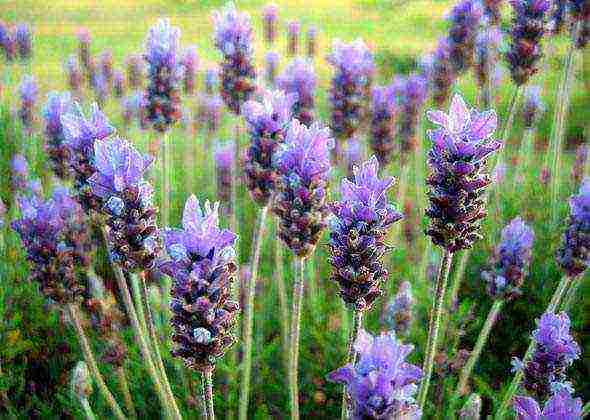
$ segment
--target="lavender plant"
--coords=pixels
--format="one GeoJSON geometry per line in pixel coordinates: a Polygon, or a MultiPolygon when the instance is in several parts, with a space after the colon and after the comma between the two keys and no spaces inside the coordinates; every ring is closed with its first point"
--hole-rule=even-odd
{"type": "Polygon", "coordinates": [[[397,90],[395,84],[384,86],[378,86],[373,89],[372,95],[371,118],[371,149],[379,161],[379,166],[382,168],[386,167],[392,160],[395,145],[394,141],[395,137],[394,123],[399,110],[397,106],[397,90]]]}
{"type": "Polygon", "coordinates": [[[127,57],[126,61],[127,69],[127,79],[130,89],[136,90],[141,89],[144,76],[144,62],[140,54],[132,54],[127,57]]]}
{"type": "Polygon", "coordinates": [[[79,58],[80,62],[85,69],[88,70],[90,66],[91,56],[91,50],[90,52],[91,44],[91,37],[90,33],[87,28],[80,28],[77,33],[78,43],[79,41],[78,50],[79,58]]]}
{"type": "Polygon", "coordinates": [[[2,43],[3,50],[5,55],[6,61],[11,62],[15,60],[17,56],[18,49],[16,35],[16,28],[10,25],[6,30],[3,36],[2,43]]]}
{"type": "Polygon", "coordinates": [[[110,85],[112,82],[114,72],[113,65],[114,57],[113,59],[113,54],[111,50],[105,50],[100,54],[99,59],[99,71],[103,76],[107,84],[110,85]]]}
{"type": "Polygon", "coordinates": [[[181,59],[183,70],[183,85],[184,93],[188,95],[192,95],[194,93],[196,72],[198,70],[199,62],[199,57],[197,53],[196,47],[190,47],[185,50],[181,59]]]}
{"type": "Polygon", "coordinates": [[[29,25],[25,23],[17,24],[15,33],[18,50],[19,55],[21,60],[30,60],[32,56],[32,33],[29,25]]]}
{"type": "Polygon", "coordinates": [[[73,108],[73,102],[69,93],[50,92],[43,113],[45,124],[45,149],[49,159],[54,174],[61,180],[67,180],[70,176],[70,155],[65,140],[63,125],[61,120],[62,116],[72,112],[73,108]]]}
{"type": "Polygon", "coordinates": [[[569,0],[569,9],[574,27],[578,25],[577,33],[573,33],[578,36],[574,41],[576,48],[580,49],[584,49],[587,45],[590,38],[590,3],[586,0],[569,0]]]}
{"type": "Polygon", "coordinates": [[[451,52],[449,40],[445,38],[440,39],[436,49],[433,55],[431,75],[432,95],[434,101],[437,106],[443,106],[447,101],[450,95],[451,88],[458,77],[451,62],[451,52]]]}
{"type": "Polygon", "coordinates": [[[492,90],[494,79],[494,71],[497,67],[499,59],[499,48],[502,42],[502,31],[496,26],[485,25],[480,29],[475,40],[475,49],[474,70],[478,86],[481,92],[481,98],[484,108],[489,108],[492,102],[493,95],[492,90]]]}
{"type": "Polygon", "coordinates": [[[278,11],[278,7],[275,3],[270,3],[264,7],[263,12],[263,24],[264,40],[269,46],[273,44],[276,38],[277,31],[278,11]]]}
{"type": "Polygon", "coordinates": [[[122,98],[125,94],[125,78],[124,73],[118,70],[115,70],[113,74],[113,79],[112,83],[113,89],[113,95],[117,98],[122,98]]]}
{"type": "Polygon", "coordinates": [[[450,51],[450,60],[454,68],[454,72],[463,73],[472,66],[475,49],[475,42],[483,12],[482,6],[480,2],[476,0],[463,0],[451,10],[448,19],[451,25],[448,38],[450,51]]]}
{"type": "Polygon", "coordinates": [[[293,57],[298,55],[299,51],[299,42],[301,27],[300,22],[295,20],[291,20],[287,25],[287,52],[288,56],[293,57]]]}
{"type": "Polygon", "coordinates": [[[293,117],[297,119],[303,124],[309,127],[313,122],[315,115],[314,111],[315,105],[315,94],[317,86],[317,77],[312,63],[302,58],[295,58],[287,67],[277,80],[277,87],[288,94],[296,94],[296,100],[293,106],[293,117]]]}
{"type": "Polygon", "coordinates": [[[582,411],[582,402],[580,398],[573,398],[568,391],[562,390],[554,394],[544,405],[542,409],[539,403],[534,399],[530,397],[519,396],[515,398],[513,405],[518,420],[577,420],[583,418],[582,411]]]}
{"type": "Polygon", "coordinates": [[[18,192],[22,192],[26,191],[28,185],[29,171],[29,166],[27,161],[24,155],[20,154],[15,154],[12,158],[10,165],[11,183],[12,191],[15,195],[18,192]]]}
{"type": "Polygon", "coordinates": [[[412,151],[416,150],[418,141],[417,137],[418,125],[420,116],[427,97],[427,80],[422,76],[417,74],[413,74],[406,78],[401,80],[399,91],[399,137],[402,157],[412,151]]]}
{"type": "Polygon", "coordinates": [[[19,86],[20,106],[18,113],[18,115],[23,126],[28,130],[32,130],[35,116],[35,111],[34,109],[37,101],[38,93],[38,87],[36,79],[31,75],[24,75],[19,86]]]}
{"type": "Polygon", "coordinates": [[[75,55],[70,55],[67,60],[64,66],[67,76],[67,80],[68,86],[70,90],[75,96],[79,98],[81,96],[83,76],[78,60],[75,55]]]}
{"type": "Polygon", "coordinates": [[[233,158],[234,160],[234,147],[233,143],[222,144],[218,145],[214,154],[216,173],[217,196],[222,206],[222,213],[226,216],[230,216],[235,205],[232,201],[232,189],[234,188],[233,184],[232,169],[234,165],[233,158]]]}
{"type": "Polygon", "coordinates": [[[306,42],[307,47],[306,54],[307,52],[307,57],[311,59],[315,58],[315,57],[317,53],[317,37],[318,31],[316,27],[311,25],[308,29],[307,34],[307,44],[306,42]]]}

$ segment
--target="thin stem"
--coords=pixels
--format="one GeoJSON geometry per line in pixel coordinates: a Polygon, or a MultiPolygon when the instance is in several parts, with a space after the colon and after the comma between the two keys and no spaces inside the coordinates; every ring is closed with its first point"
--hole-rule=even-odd
{"type": "Polygon", "coordinates": [[[516,167],[513,176],[513,190],[517,190],[516,189],[518,182],[518,177],[521,173],[524,179],[526,175],[530,173],[531,165],[531,161],[533,157],[533,140],[535,133],[534,127],[530,128],[526,128],[524,132],[519,153],[519,159],[522,163],[516,167]]]}
{"type": "Polygon", "coordinates": [[[240,385],[239,420],[247,420],[251,376],[252,354],[252,343],[254,304],[255,288],[257,280],[259,262],[262,247],[266,217],[268,212],[269,206],[267,205],[260,209],[257,229],[253,244],[253,248],[251,274],[248,284],[246,301],[244,309],[243,330],[243,336],[244,344],[242,377],[240,385]]]}
{"type": "Polygon", "coordinates": [[[215,420],[214,408],[213,391],[213,381],[212,377],[213,369],[208,369],[203,373],[205,380],[205,400],[206,404],[207,420],[215,420]]]}
{"type": "MultiPolygon", "coordinates": [[[[524,375],[522,368],[516,372],[508,389],[504,395],[502,402],[495,416],[497,420],[503,419],[506,411],[519,387],[524,375]]],[[[570,277],[563,276],[554,293],[544,313],[553,312],[556,310],[570,281],[570,277]]],[[[531,339],[526,352],[521,362],[525,365],[532,356],[535,350],[535,341],[531,339]]]]}
{"type": "Polygon", "coordinates": [[[496,299],[494,302],[489,312],[486,320],[481,330],[473,350],[466,364],[461,372],[458,385],[455,393],[457,397],[466,393],[467,383],[474,368],[488,339],[490,333],[505,302],[503,299],[496,299]]]}
{"type": "Polygon", "coordinates": [[[512,95],[509,106],[507,119],[502,132],[502,148],[498,152],[495,166],[496,168],[503,163],[503,154],[507,147],[507,143],[513,124],[516,113],[518,98],[521,90],[521,86],[516,86],[512,95]]]}
{"type": "Polygon", "coordinates": [[[170,217],[169,211],[170,207],[169,205],[170,195],[170,151],[168,135],[167,133],[162,136],[161,152],[162,154],[162,201],[161,205],[162,211],[162,225],[167,226],[169,225],[170,217]]]}
{"type": "Polygon", "coordinates": [[[560,305],[560,309],[559,310],[564,312],[568,312],[571,306],[575,300],[578,289],[582,281],[582,277],[579,276],[572,279],[563,299],[560,305]]]}
{"type": "Polygon", "coordinates": [[[301,311],[304,291],[304,282],[305,258],[295,258],[295,280],[293,292],[293,301],[291,327],[291,356],[289,373],[289,377],[291,404],[291,419],[295,420],[299,420],[298,373],[299,342],[300,330],[301,311]]]}
{"type": "Polygon", "coordinates": [[[424,376],[422,380],[418,396],[418,402],[422,410],[425,404],[431,377],[433,370],[437,347],[439,330],[443,313],[444,299],[453,256],[452,252],[445,250],[443,256],[440,267],[436,284],[436,290],[430,317],[429,328],[429,332],[423,368],[424,376]]]}
{"type": "Polygon", "coordinates": [[[88,339],[84,331],[80,318],[77,305],[73,303],[69,303],[67,306],[68,312],[76,330],[85,360],[93,377],[97,384],[100,392],[103,395],[115,417],[120,420],[124,420],[126,418],[114,397],[109,390],[100,372],[88,339]]]}
{"type": "MultiPolygon", "coordinates": [[[[353,327],[349,336],[347,347],[347,353],[346,364],[356,364],[358,355],[354,348],[354,344],[357,338],[359,330],[362,326],[363,315],[363,311],[355,310],[353,316],[353,327]]],[[[345,420],[349,418],[350,408],[350,396],[349,396],[345,386],[344,385],[343,392],[341,415],[341,419],[345,420]]]]}
{"type": "Polygon", "coordinates": [[[96,417],[91,407],[87,398],[81,398],[80,401],[82,407],[87,420],[96,420],[96,417]]]}
{"type": "Polygon", "coordinates": [[[201,372],[201,377],[199,389],[199,403],[204,420],[208,420],[208,416],[206,400],[205,391],[206,386],[205,381],[206,383],[205,375],[201,372]]]}
{"type": "MultiPolygon", "coordinates": [[[[281,331],[283,350],[283,354],[286,368],[288,371],[290,357],[289,356],[289,317],[287,297],[284,275],[283,245],[277,235],[274,246],[274,258],[275,262],[274,267],[275,272],[273,277],[277,285],[278,293],[280,317],[281,331]]],[[[277,234],[280,221],[277,216],[275,219],[275,223],[277,234]]]]}
{"type": "Polygon", "coordinates": [[[126,373],[123,367],[117,367],[115,371],[117,376],[121,393],[122,393],[125,405],[129,418],[133,419],[137,419],[137,415],[134,403],[130,392],[128,383],[126,373]]]}
{"type": "Polygon", "coordinates": [[[449,299],[447,303],[449,311],[457,304],[460,286],[466,271],[468,261],[471,253],[471,249],[467,249],[462,251],[456,271],[451,284],[449,295],[449,299]]]}
{"type": "Polygon", "coordinates": [[[142,304],[141,297],[141,289],[138,276],[136,273],[131,273],[129,276],[131,285],[132,293],[134,299],[134,303],[137,314],[143,334],[147,334],[147,325],[145,321],[144,305],[142,304]]]}

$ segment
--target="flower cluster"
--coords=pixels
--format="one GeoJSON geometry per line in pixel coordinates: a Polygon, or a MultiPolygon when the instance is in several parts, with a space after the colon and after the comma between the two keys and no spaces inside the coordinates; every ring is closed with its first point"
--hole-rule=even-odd
{"type": "Polygon", "coordinates": [[[184,229],[167,229],[163,232],[164,242],[169,259],[161,264],[161,270],[173,278],[171,310],[173,314],[171,321],[174,331],[171,340],[176,344],[171,354],[184,360],[187,367],[201,371],[213,369],[217,359],[223,356],[227,350],[236,340],[231,331],[237,320],[239,305],[230,299],[230,291],[237,268],[235,261],[235,233],[218,228],[218,202],[212,207],[206,202],[203,211],[194,195],[186,201],[182,223],[184,229]]]}
{"type": "Polygon", "coordinates": [[[587,0],[570,0],[569,2],[570,8],[569,8],[574,25],[579,25],[579,30],[577,34],[577,39],[574,40],[577,48],[584,49],[587,45],[590,38],[590,2],[587,0]]]}
{"type": "Polygon", "coordinates": [[[277,152],[273,162],[278,175],[273,211],[280,218],[279,231],[279,237],[297,257],[304,258],[311,255],[320,238],[322,230],[326,227],[328,209],[326,202],[330,168],[329,152],[333,145],[333,140],[330,135],[329,129],[322,127],[319,123],[315,123],[308,127],[293,119],[287,132],[285,142],[277,152]]]}
{"type": "Polygon", "coordinates": [[[496,249],[492,262],[493,270],[482,272],[482,278],[487,282],[488,292],[493,298],[512,298],[520,296],[521,292],[520,288],[524,280],[525,275],[532,256],[532,247],[534,239],[534,232],[519,216],[510,222],[502,231],[502,237],[500,245],[496,249]]]}
{"type": "Polygon", "coordinates": [[[75,55],[70,55],[67,60],[64,66],[65,71],[67,75],[67,80],[69,89],[78,97],[81,95],[83,77],[82,70],[79,64],[78,60],[75,55]]]}
{"type": "Polygon", "coordinates": [[[448,37],[450,50],[450,59],[456,73],[463,73],[472,66],[475,47],[475,42],[483,12],[481,4],[478,0],[463,0],[452,9],[448,18],[451,24],[448,37]]]}
{"type": "Polygon", "coordinates": [[[272,45],[276,37],[277,31],[278,11],[278,7],[276,4],[272,3],[266,6],[263,10],[263,20],[264,24],[263,28],[264,32],[264,39],[267,44],[272,45]]]}
{"type": "Polygon", "coordinates": [[[29,25],[25,23],[20,23],[22,24],[17,25],[15,34],[19,55],[22,60],[27,60],[31,58],[32,54],[32,34],[29,25]]]}
{"type": "Polygon", "coordinates": [[[61,117],[62,128],[66,145],[69,150],[71,168],[74,176],[74,187],[78,200],[85,211],[98,210],[101,206],[100,202],[92,192],[87,179],[95,173],[95,164],[94,147],[95,143],[103,140],[115,132],[106,117],[99,109],[97,104],[93,104],[88,118],[83,114],[79,104],[75,103],[71,112],[66,114],[61,117]]]}
{"type": "Polygon", "coordinates": [[[395,145],[394,142],[395,138],[394,121],[398,110],[397,105],[397,87],[393,84],[386,86],[379,86],[374,88],[372,93],[371,116],[371,149],[377,158],[381,167],[387,166],[391,162],[395,145]]]}
{"type": "Polygon", "coordinates": [[[63,180],[69,178],[70,172],[70,157],[69,150],[65,142],[65,138],[61,119],[63,115],[72,112],[73,106],[71,95],[68,93],[53,92],[48,95],[48,99],[43,112],[45,123],[45,137],[46,139],[45,148],[53,171],[57,177],[63,180]]]}
{"type": "Polygon", "coordinates": [[[425,233],[431,237],[434,244],[446,248],[449,252],[470,248],[475,241],[481,238],[480,229],[480,222],[486,215],[484,189],[492,182],[489,174],[484,172],[487,159],[503,145],[492,137],[497,125],[497,117],[494,111],[479,112],[469,108],[460,95],[456,94],[451,102],[449,114],[439,111],[429,111],[428,119],[441,127],[428,132],[433,144],[428,156],[428,162],[432,172],[427,180],[430,205],[426,212],[430,220],[430,225],[425,233]]]}
{"type": "Polygon", "coordinates": [[[292,57],[298,55],[299,46],[300,30],[300,26],[301,26],[299,22],[295,20],[288,22],[287,29],[287,35],[288,39],[287,48],[287,54],[292,57]]]}
{"type": "Polygon", "coordinates": [[[244,104],[243,114],[248,126],[250,142],[243,165],[246,183],[252,197],[255,202],[263,206],[267,204],[273,191],[277,175],[273,163],[273,157],[280,144],[284,142],[287,126],[291,118],[292,107],[296,99],[295,95],[285,93],[281,91],[265,91],[262,103],[255,101],[249,101],[244,104]]]}
{"type": "Polygon", "coordinates": [[[152,203],[153,187],[143,178],[152,161],[152,157],[141,155],[131,144],[120,138],[112,138],[93,143],[96,172],[87,180],[93,193],[102,202],[101,210],[107,217],[107,239],[109,246],[111,260],[120,264],[128,270],[152,268],[160,247],[156,219],[157,210],[152,203]]]}
{"type": "Polygon", "coordinates": [[[375,338],[364,330],[360,330],[354,345],[355,350],[359,353],[359,360],[356,365],[349,364],[331,373],[327,378],[332,381],[345,384],[353,404],[352,420],[373,419],[404,419],[417,420],[421,418],[421,410],[415,402],[414,395],[417,391],[419,382],[423,375],[420,368],[407,362],[406,359],[413,350],[413,345],[403,345],[395,336],[394,332],[382,333],[375,338]]]}
{"type": "Polygon", "coordinates": [[[27,253],[27,258],[32,264],[31,278],[39,283],[42,293],[59,303],[68,303],[80,299],[84,288],[78,283],[77,274],[77,268],[86,268],[90,262],[88,257],[90,240],[82,209],[69,195],[67,189],[58,186],[51,198],[46,201],[36,194],[23,195],[19,197],[18,202],[21,213],[21,218],[14,221],[11,226],[19,235],[27,253]]]}
{"type": "Polygon", "coordinates": [[[144,75],[144,62],[140,54],[132,54],[127,57],[126,63],[127,67],[127,79],[130,89],[139,89],[142,87],[142,83],[144,75]]]}
{"type": "Polygon", "coordinates": [[[346,303],[358,310],[369,310],[376,299],[382,294],[381,285],[387,278],[387,272],[381,260],[389,248],[385,243],[388,228],[403,217],[387,199],[387,190],[394,184],[393,177],[378,179],[378,160],[373,156],[370,160],[355,168],[353,182],[343,178],[341,186],[341,200],[330,205],[334,217],[331,221],[331,227],[329,247],[331,256],[329,261],[333,268],[331,279],[340,285],[340,295],[346,303]]]}
{"type": "Polygon", "coordinates": [[[38,86],[34,77],[30,75],[24,75],[19,87],[20,101],[21,99],[20,107],[18,113],[20,119],[24,127],[29,129],[32,127],[34,120],[34,108],[37,101],[38,91],[38,86]]]}
{"type": "Polygon", "coordinates": [[[292,93],[297,95],[297,99],[293,107],[293,117],[297,119],[306,126],[310,126],[314,119],[315,98],[315,93],[317,85],[317,79],[314,68],[311,62],[303,58],[295,58],[278,78],[277,83],[278,88],[288,93],[292,93]]]}
{"type": "Polygon", "coordinates": [[[528,85],[524,93],[522,109],[522,118],[525,128],[533,128],[541,115],[544,111],[545,108],[541,98],[541,87],[536,85],[528,85]]]}
{"type": "Polygon", "coordinates": [[[514,11],[513,22],[510,34],[510,47],[506,55],[513,81],[518,85],[526,84],[530,78],[538,71],[537,64],[542,55],[540,44],[545,30],[547,13],[551,5],[550,0],[512,0],[512,4],[514,11]]]}
{"type": "Polygon", "coordinates": [[[523,387],[540,401],[544,401],[552,394],[554,389],[568,389],[572,386],[566,380],[565,370],[580,356],[580,349],[578,345],[570,334],[570,320],[565,312],[557,314],[548,312],[544,314],[539,321],[538,327],[533,333],[533,337],[536,347],[532,358],[523,368],[523,387]]]}
{"type": "Polygon", "coordinates": [[[329,96],[332,107],[331,128],[336,138],[342,140],[353,136],[363,121],[368,111],[368,102],[371,96],[371,86],[375,70],[375,66],[372,54],[362,40],[359,39],[351,43],[344,43],[338,40],[334,42],[332,52],[327,59],[334,68],[334,75],[331,82],[329,96]]]}
{"type": "Polygon", "coordinates": [[[570,211],[569,222],[563,238],[563,243],[557,252],[557,262],[569,277],[575,277],[584,273],[590,263],[590,179],[586,178],[583,182],[578,195],[575,195],[570,198],[570,211]]]}
{"type": "Polygon", "coordinates": [[[182,77],[182,67],[178,55],[180,32],[178,28],[172,27],[168,19],[160,19],[150,30],[146,40],[146,50],[145,59],[148,65],[148,83],[146,99],[148,103],[147,112],[147,117],[157,131],[164,132],[181,117],[179,84],[182,77]]]}
{"type": "Polygon", "coordinates": [[[405,281],[400,284],[397,294],[385,307],[383,317],[383,322],[386,328],[390,330],[395,330],[397,335],[406,335],[409,331],[413,318],[413,308],[415,301],[412,292],[410,282],[405,281]]]}
{"type": "Polygon", "coordinates": [[[215,45],[223,55],[223,61],[221,65],[221,96],[228,107],[234,114],[240,114],[242,105],[249,100],[255,89],[256,72],[253,61],[253,49],[252,45],[253,31],[249,15],[238,11],[232,2],[223,11],[216,11],[213,16],[215,27],[215,45]]]}
{"type": "Polygon", "coordinates": [[[530,397],[516,396],[514,402],[514,409],[518,420],[578,420],[582,418],[582,400],[579,398],[573,398],[569,392],[563,390],[554,394],[544,405],[542,410],[538,402],[534,399],[530,397]]]}
{"type": "Polygon", "coordinates": [[[417,137],[418,123],[422,112],[422,108],[427,98],[427,89],[428,85],[427,80],[422,76],[417,74],[413,74],[406,78],[402,79],[399,88],[399,106],[400,110],[399,127],[399,133],[400,145],[403,158],[407,158],[407,155],[415,149],[418,141],[417,137]]]}
{"type": "Polygon", "coordinates": [[[216,150],[214,155],[216,172],[217,192],[218,197],[222,205],[222,209],[225,210],[226,215],[231,214],[233,204],[231,198],[233,179],[232,174],[235,155],[235,146],[233,142],[223,145],[219,145],[216,150]]]}
{"type": "Polygon", "coordinates": [[[280,55],[273,51],[269,51],[265,57],[265,64],[266,62],[265,71],[265,77],[267,82],[270,86],[274,86],[278,68],[280,60],[280,55]]]}
{"type": "Polygon", "coordinates": [[[199,57],[197,53],[196,47],[190,47],[185,50],[181,60],[183,68],[183,86],[185,94],[190,95],[194,94],[195,84],[195,78],[197,69],[199,65],[199,57]]]}

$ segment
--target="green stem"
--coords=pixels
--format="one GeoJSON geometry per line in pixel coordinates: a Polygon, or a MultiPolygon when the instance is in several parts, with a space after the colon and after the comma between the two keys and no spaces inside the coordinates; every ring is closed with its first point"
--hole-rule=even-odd
{"type": "Polygon", "coordinates": [[[162,226],[169,226],[170,216],[169,212],[170,194],[170,150],[167,132],[162,138],[161,150],[162,158],[162,201],[161,205],[162,211],[162,226]]]}
{"type": "Polygon", "coordinates": [[[589,413],[590,415],[590,402],[585,404],[582,410],[581,416],[583,420],[589,413]]]}
{"type": "Polygon", "coordinates": [[[429,386],[434,366],[434,359],[436,355],[438,339],[442,315],[443,315],[444,299],[453,256],[452,252],[445,250],[441,262],[436,285],[435,296],[433,300],[433,305],[430,318],[428,339],[423,367],[424,376],[422,380],[418,395],[418,402],[421,409],[424,409],[429,386]]]}
{"type": "Polygon", "coordinates": [[[250,388],[252,360],[252,342],[255,288],[257,280],[259,262],[263,241],[266,217],[268,212],[269,206],[267,205],[260,209],[257,229],[253,244],[251,275],[248,284],[247,295],[244,309],[243,330],[243,334],[244,344],[242,376],[240,385],[239,420],[247,420],[250,388]]]}
{"type": "Polygon", "coordinates": [[[531,161],[533,157],[533,140],[535,133],[534,127],[530,127],[525,129],[523,136],[519,153],[519,162],[523,162],[515,168],[513,176],[513,191],[515,191],[517,187],[518,181],[518,175],[522,173],[523,179],[531,172],[531,161]]]}
{"type": "Polygon", "coordinates": [[[202,415],[205,420],[208,420],[208,416],[206,400],[205,391],[206,385],[205,383],[206,381],[204,373],[201,373],[201,377],[199,389],[199,403],[202,415]]]}
{"type": "Polygon", "coordinates": [[[560,305],[560,312],[568,312],[571,306],[575,300],[578,289],[582,282],[582,278],[583,277],[579,276],[572,279],[563,299],[560,305]]]}
{"type": "Polygon", "coordinates": [[[305,260],[302,258],[295,258],[295,280],[293,292],[293,301],[291,327],[291,336],[290,340],[291,346],[289,373],[290,397],[291,401],[291,420],[299,420],[299,406],[298,383],[298,367],[299,347],[300,327],[301,313],[304,290],[304,278],[305,260]]]}
{"type": "MultiPolygon", "coordinates": [[[[502,132],[502,139],[501,137],[502,148],[498,151],[496,161],[495,168],[498,168],[503,162],[503,156],[507,147],[507,144],[509,137],[513,124],[516,113],[518,98],[521,90],[521,86],[516,86],[512,95],[509,106],[507,119],[502,132]]],[[[496,187],[498,186],[496,182],[496,187]]]]}
{"type": "MultiPolygon", "coordinates": [[[[495,416],[495,420],[502,420],[506,411],[519,387],[524,375],[522,369],[516,372],[506,392],[505,393],[500,406],[495,416]]],[[[555,312],[562,298],[567,287],[570,282],[570,278],[566,276],[563,276],[550,301],[544,313],[555,312]]],[[[525,364],[530,360],[535,350],[535,342],[532,338],[521,362],[525,364]]]]}
{"type": "Polygon", "coordinates": [[[137,314],[143,334],[147,334],[147,326],[145,320],[144,306],[141,300],[141,289],[138,276],[136,273],[131,273],[129,276],[130,279],[132,295],[134,299],[134,303],[137,314]]]}
{"type": "MultiPolygon", "coordinates": [[[[277,285],[279,304],[281,331],[284,361],[286,369],[288,370],[289,362],[289,318],[287,296],[285,284],[284,273],[283,245],[277,234],[275,240],[274,253],[275,262],[274,267],[275,270],[274,279],[277,285]]],[[[276,233],[278,233],[278,229],[280,221],[277,216],[275,219],[276,233]]]]}
{"type": "MultiPolygon", "coordinates": [[[[357,338],[359,330],[362,326],[363,315],[363,311],[355,310],[353,317],[353,327],[350,333],[347,345],[347,353],[346,364],[356,364],[358,355],[354,348],[354,344],[357,338]]],[[[350,396],[349,396],[345,385],[343,391],[342,405],[341,412],[341,420],[345,420],[349,418],[350,412],[350,396]]]]}
{"type": "Polygon", "coordinates": [[[73,303],[69,303],[67,306],[68,312],[76,330],[85,360],[93,377],[97,384],[100,392],[107,402],[112,412],[117,419],[122,420],[126,419],[119,405],[109,390],[100,372],[88,339],[84,331],[80,318],[77,305],[73,303]]]}
{"type": "Polygon", "coordinates": [[[96,417],[91,407],[87,398],[81,398],[80,401],[82,407],[86,418],[88,420],[96,420],[96,417]]]}
{"type": "Polygon", "coordinates": [[[449,311],[455,306],[458,300],[458,296],[461,283],[464,277],[466,270],[468,261],[471,253],[471,249],[467,249],[462,251],[456,271],[452,281],[449,294],[449,298],[447,304],[449,311]]]}
{"type": "Polygon", "coordinates": [[[133,419],[137,419],[137,415],[134,403],[130,392],[128,383],[125,371],[123,367],[117,367],[115,372],[119,383],[120,389],[124,399],[125,405],[129,418],[133,419]]]}
{"type": "Polygon", "coordinates": [[[461,372],[458,385],[455,393],[457,397],[465,394],[468,381],[473,370],[488,339],[490,333],[505,302],[503,299],[496,299],[494,302],[489,312],[486,320],[481,330],[473,350],[466,364],[461,372]]]}
{"type": "Polygon", "coordinates": [[[213,381],[212,377],[213,369],[208,369],[203,373],[205,381],[205,400],[206,404],[207,420],[215,420],[214,408],[213,391],[213,381]]]}

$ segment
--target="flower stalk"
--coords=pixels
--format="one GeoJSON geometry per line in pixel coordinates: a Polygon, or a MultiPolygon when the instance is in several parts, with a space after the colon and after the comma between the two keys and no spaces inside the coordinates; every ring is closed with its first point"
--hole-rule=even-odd
{"type": "MultiPolygon", "coordinates": [[[[354,344],[357,339],[359,331],[362,327],[363,311],[359,310],[355,310],[353,313],[353,324],[352,329],[350,332],[347,347],[347,351],[346,364],[356,365],[358,353],[354,350],[354,344]]],[[[350,414],[350,397],[344,385],[341,414],[341,419],[344,420],[348,419],[350,414]]]]}
{"type": "Polygon", "coordinates": [[[291,403],[291,419],[295,420],[299,420],[299,405],[298,382],[298,368],[299,346],[301,312],[304,292],[304,282],[305,258],[295,258],[295,281],[293,291],[292,318],[291,323],[291,332],[290,337],[291,349],[289,373],[289,383],[291,403]]]}

